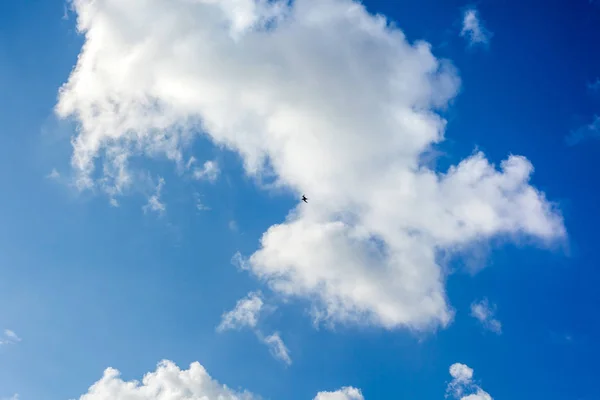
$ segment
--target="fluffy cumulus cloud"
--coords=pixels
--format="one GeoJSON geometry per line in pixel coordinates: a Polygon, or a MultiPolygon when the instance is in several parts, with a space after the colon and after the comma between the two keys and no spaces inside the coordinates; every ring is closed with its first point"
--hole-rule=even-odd
{"type": "Polygon", "coordinates": [[[469,41],[470,45],[484,44],[488,44],[491,37],[492,33],[487,30],[480,19],[478,11],[475,9],[468,9],[464,12],[463,19],[463,23],[461,32],[461,36],[466,38],[469,41]]]}
{"type": "Polygon", "coordinates": [[[334,392],[319,392],[313,400],[365,400],[360,390],[352,387],[346,387],[334,392]]]}
{"type": "MultiPolygon", "coordinates": [[[[118,370],[111,368],[106,369],[101,379],[96,382],[89,388],[87,393],[79,397],[79,400],[216,400],[258,400],[262,397],[247,391],[234,390],[219,382],[208,374],[205,368],[198,362],[192,363],[188,370],[182,370],[171,361],[163,361],[158,365],[156,370],[145,375],[141,382],[135,381],[123,381],[118,370]]],[[[359,390],[349,387],[345,387],[336,392],[319,392],[313,400],[364,400],[359,390]]]]}
{"type": "Polygon", "coordinates": [[[76,67],[60,92],[56,110],[59,116],[76,118],[80,126],[74,141],[72,162],[80,188],[100,184],[118,193],[128,184],[128,157],[163,155],[180,164],[192,136],[202,131],[216,144],[240,153],[249,176],[268,174],[276,178],[275,184],[311,198],[309,204],[300,203],[281,224],[272,226],[262,237],[260,249],[248,258],[237,257],[243,266],[281,296],[310,299],[315,318],[333,323],[370,323],[389,328],[404,326],[422,330],[449,323],[453,314],[446,298],[443,269],[438,260],[439,251],[452,251],[497,236],[528,235],[546,242],[565,235],[562,218],[542,194],[529,183],[534,166],[524,157],[511,155],[496,168],[482,153],[473,154],[447,171],[438,173],[419,163],[422,154],[444,139],[445,120],[438,114],[458,92],[460,81],[451,63],[435,58],[428,42],[409,42],[400,30],[388,24],[385,17],[371,14],[355,0],[236,1],[182,0],[73,0],[79,30],[85,35],[85,42],[76,67]]]}
{"type": "Polygon", "coordinates": [[[471,316],[477,319],[482,325],[486,329],[498,334],[502,334],[502,326],[501,322],[495,318],[496,305],[490,305],[488,299],[484,299],[477,302],[473,302],[471,305],[471,316]]]}
{"type": "Polygon", "coordinates": [[[158,366],[156,371],[146,374],[141,382],[135,381],[126,382],[121,379],[119,371],[112,368],[106,369],[102,378],[91,386],[86,394],[82,395],[78,400],[104,400],[108,399],[129,400],[241,400],[259,399],[258,397],[248,392],[235,391],[213,379],[202,365],[196,362],[191,364],[188,370],[182,370],[170,361],[163,361],[158,366]]]}
{"type": "Polygon", "coordinates": [[[473,381],[473,369],[464,364],[456,363],[450,367],[449,372],[453,379],[448,385],[447,389],[447,393],[457,399],[462,400],[493,400],[493,398],[473,381]]]}

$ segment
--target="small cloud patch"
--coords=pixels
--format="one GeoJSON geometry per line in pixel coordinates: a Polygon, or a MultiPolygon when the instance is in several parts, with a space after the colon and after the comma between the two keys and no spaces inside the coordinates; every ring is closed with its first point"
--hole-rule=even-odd
{"type": "Polygon", "coordinates": [[[488,45],[492,35],[492,33],[485,28],[479,17],[479,12],[475,9],[469,9],[464,12],[463,21],[463,26],[460,35],[468,40],[470,46],[479,45],[488,45]]]}
{"type": "Polygon", "coordinates": [[[471,316],[477,319],[482,325],[486,329],[498,334],[502,334],[502,325],[500,321],[494,317],[496,309],[495,305],[490,306],[490,305],[487,299],[482,300],[471,304],[471,316]]]}

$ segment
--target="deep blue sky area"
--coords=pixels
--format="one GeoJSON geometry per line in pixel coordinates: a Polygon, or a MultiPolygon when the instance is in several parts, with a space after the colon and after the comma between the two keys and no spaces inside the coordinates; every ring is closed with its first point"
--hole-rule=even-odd
{"type": "Polygon", "coordinates": [[[118,369],[126,380],[139,379],[165,358],[184,368],[198,360],[214,378],[234,388],[244,388],[270,399],[312,399],[319,391],[351,386],[361,389],[365,399],[443,399],[450,378],[448,367],[457,361],[473,368],[475,381],[495,399],[600,400],[598,384],[600,278],[598,246],[600,188],[598,184],[600,140],[591,136],[571,146],[564,138],[600,115],[600,92],[587,86],[600,78],[600,5],[586,0],[517,1],[485,0],[470,3],[452,0],[363,1],[370,12],[383,14],[406,34],[409,41],[424,40],[431,43],[433,55],[452,61],[462,80],[459,94],[442,114],[449,120],[436,164],[441,173],[479,148],[496,166],[511,153],[528,157],[535,169],[531,181],[562,213],[568,236],[566,243],[547,248],[527,241],[493,241],[477,249],[477,255],[454,259],[454,272],[447,279],[446,292],[456,315],[449,327],[421,335],[404,329],[346,326],[315,329],[307,312],[308,302],[300,300],[280,305],[262,324],[263,331],[279,330],[294,360],[290,367],[278,362],[249,330],[215,333],[223,312],[233,308],[237,300],[265,285],[230,263],[236,251],[249,256],[259,247],[261,235],[272,225],[282,222],[297,202],[291,193],[266,191],[245,175],[239,156],[200,138],[191,151],[198,160],[218,158],[222,173],[216,183],[181,178],[171,162],[145,161],[152,175],[164,176],[168,212],[160,219],[141,210],[147,200],[141,192],[122,199],[118,208],[109,206],[106,196],[84,192],[47,177],[53,169],[69,172],[73,126],[52,116],[60,86],[67,81],[84,41],[75,30],[76,14],[66,14],[63,0],[0,1],[0,250],[0,330],[11,329],[21,338],[18,342],[0,345],[0,399],[19,393],[19,400],[65,400],[83,395],[108,366],[118,369]],[[475,7],[481,22],[491,34],[488,45],[471,46],[460,34],[465,10],[475,7]],[[503,324],[501,335],[485,330],[470,314],[471,303],[484,297],[497,306],[496,317],[503,324]],[[196,210],[194,193],[212,208],[208,211],[196,210]],[[483,268],[472,274],[464,266],[473,261],[483,268]]]}

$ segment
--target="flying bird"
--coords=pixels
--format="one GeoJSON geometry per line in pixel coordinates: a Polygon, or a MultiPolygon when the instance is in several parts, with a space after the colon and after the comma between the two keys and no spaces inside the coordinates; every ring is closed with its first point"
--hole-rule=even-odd
{"type": "Polygon", "coordinates": [[[309,198],[306,198],[305,194],[304,196],[303,194],[302,199],[306,204],[308,199],[309,198]]]}

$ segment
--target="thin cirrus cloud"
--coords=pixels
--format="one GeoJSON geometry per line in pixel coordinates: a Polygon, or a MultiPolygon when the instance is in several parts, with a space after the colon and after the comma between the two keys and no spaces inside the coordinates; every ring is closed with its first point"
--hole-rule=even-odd
{"type": "Polygon", "coordinates": [[[408,42],[403,33],[380,16],[371,14],[359,2],[351,0],[241,1],[227,2],[170,0],[122,1],[75,0],[73,4],[79,30],[86,38],[75,69],[61,89],[56,110],[58,116],[75,118],[80,126],[73,144],[72,165],[80,188],[94,186],[94,159],[102,158],[104,187],[125,182],[128,155],[135,151],[151,156],[160,152],[179,164],[190,138],[201,131],[216,144],[240,153],[247,174],[258,177],[267,172],[275,176],[275,185],[310,195],[311,203],[298,205],[281,224],[273,225],[263,234],[258,251],[248,257],[237,255],[236,261],[280,297],[310,300],[315,321],[374,325],[390,329],[405,327],[423,331],[450,324],[454,313],[445,293],[445,274],[437,254],[466,248],[474,242],[499,237],[530,237],[545,245],[567,236],[560,213],[530,181],[534,166],[523,156],[511,155],[495,167],[478,151],[442,173],[420,164],[420,155],[444,139],[446,122],[439,114],[459,92],[460,77],[449,61],[436,58],[425,41],[408,42]]]}
{"type": "Polygon", "coordinates": [[[288,366],[292,364],[292,360],[290,356],[290,352],[278,332],[274,332],[274,333],[268,336],[264,337],[260,334],[258,336],[262,341],[269,349],[269,351],[273,357],[283,362],[288,366]]]}
{"type": "Polygon", "coordinates": [[[22,341],[22,339],[13,331],[9,329],[5,329],[3,333],[4,334],[0,336],[0,345],[4,345],[15,344],[22,341]]]}
{"type": "Polygon", "coordinates": [[[148,199],[147,203],[142,208],[145,213],[149,212],[153,212],[157,213],[161,216],[166,210],[166,205],[161,199],[162,191],[165,184],[165,179],[159,176],[158,182],[154,190],[154,192],[148,199]]]}
{"type": "Polygon", "coordinates": [[[593,82],[588,82],[587,85],[588,89],[594,92],[600,91],[600,78],[598,78],[593,82]]]}
{"type": "Polygon", "coordinates": [[[490,305],[488,299],[484,298],[484,299],[477,302],[473,302],[471,305],[471,316],[477,319],[484,328],[497,334],[502,334],[502,325],[500,321],[495,317],[496,307],[495,305],[490,305]]]}
{"type": "Polygon", "coordinates": [[[257,326],[260,314],[264,311],[264,303],[261,292],[251,292],[244,298],[238,300],[234,308],[230,311],[223,313],[220,324],[216,328],[217,332],[224,332],[228,330],[239,330],[244,328],[248,328],[252,330],[260,341],[268,347],[269,351],[273,357],[283,362],[287,365],[291,365],[292,361],[289,350],[286,346],[278,332],[265,336],[257,326]]]}
{"type": "MultiPolygon", "coordinates": [[[[592,139],[600,139],[600,115],[594,115],[590,122],[581,126],[576,129],[571,131],[565,138],[565,141],[568,146],[574,146],[584,141],[592,139]]],[[[595,94],[600,92],[600,77],[593,82],[588,82],[587,85],[588,90],[595,94]]]]}
{"type": "Polygon", "coordinates": [[[567,145],[572,146],[576,145],[586,140],[593,139],[600,139],[600,116],[597,115],[596,114],[591,122],[578,128],[578,129],[571,131],[569,135],[565,138],[567,145]]]}
{"type": "MultiPolygon", "coordinates": [[[[187,370],[182,370],[170,361],[166,360],[159,363],[156,370],[145,375],[141,382],[137,381],[126,382],[121,379],[119,371],[113,368],[107,368],[102,377],[89,388],[88,392],[79,397],[80,400],[129,399],[159,400],[167,398],[173,400],[258,400],[263,397],[245,390],[234,390],[214,379],[200,363],[193,362],[187,370]]],[[[365,400],[360,390],[352,387],[344,387],[334,392],[319,392],[312,400],[365,400]]]]}
{"type": "Polygon", "coordinates": [[[481,45],[488,45],[493,34],[485,28],[479,16],[479,12],[475,9],[471,8],[464,11],[461,31],[460,36],[464,37],[468,42],[470,46],[481,45]]]}

